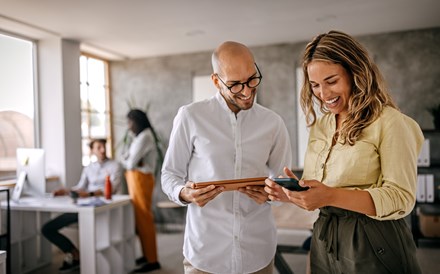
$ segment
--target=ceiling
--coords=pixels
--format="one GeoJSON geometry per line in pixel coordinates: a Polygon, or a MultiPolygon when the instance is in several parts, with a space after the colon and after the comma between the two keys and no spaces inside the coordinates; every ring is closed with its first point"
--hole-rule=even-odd
{"type": "Polygon", "coordinates": [[[0,0],[0,29],[21,34],[36,39],[46,36],[56,36],[81,42],[82,49],[109,59],[129,59],[213,50],[217,45],[226,40],[235,40],[250,46],[254,46],[292,42],[307,41],[317,34],[333,29],[339,29],[355,36],[388,32],[436,27],[440,27],[440,0],[434,0],[220,0],[132,0],[128,1],[114,0],[79,0],[75,1],[47,0],[30,1],[26,0],[0,0]]]}

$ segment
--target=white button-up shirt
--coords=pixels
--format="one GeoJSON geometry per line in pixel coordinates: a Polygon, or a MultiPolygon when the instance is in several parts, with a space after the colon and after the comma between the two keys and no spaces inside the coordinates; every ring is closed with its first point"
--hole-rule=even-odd
{"type": "Polygon", "coordinates": [[[97,161],[91,163],[83,169],[80,180],[79,180],[78,184],[71,188],[74,190],[83,189],[81,190],[92,192],[99,190],[104,191],[106,176],[110,174],[110,179],[112,186],[112,193],[119,193],[120,189],[120,185],[122,176],[122,167],[116,160],[107,159],[102,162],[97,161]]]}
{"type": "MultiPolygon", "coordinates": [[[[283,166],[291,167],[292,156],[289,136],[282,118],[274,112],[255,103],[251,109],[240,112],[236,115],[230,110],[222,96],[218,93],[210,99],[181,107],[175,118],[169,144],[162,171],[162,188],[171,200],[179,204],[184,205],[179,199],[179,194],[186,181],[196,182],[266,176],[275,177],[282,174],[283,166]]],[[[188,207],[183,252],[186,259],[196,268],[210,273],[247,273],[257,271],[268,265],[274,256],[276,248],[276,230],[269,202],[260,205],[246,195],[236,191],[228,191],[222,193],[203,207],[190,203],[188,207]]]]}

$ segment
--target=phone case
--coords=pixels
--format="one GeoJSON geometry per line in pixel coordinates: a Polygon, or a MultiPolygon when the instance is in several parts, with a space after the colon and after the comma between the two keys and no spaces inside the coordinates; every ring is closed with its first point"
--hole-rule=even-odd
{"type": "Polygon", "coordinates": [[[276,178],[272,180],[274,181],[274,182],[292,191],[304,191],[308,189],[308,187],[303,187],[299,185],[299,181],[293,178],[276,178]]]}

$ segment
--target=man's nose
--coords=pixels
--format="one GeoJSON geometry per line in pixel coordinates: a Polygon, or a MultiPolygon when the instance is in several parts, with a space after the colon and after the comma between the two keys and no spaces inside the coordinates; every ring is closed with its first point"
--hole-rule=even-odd
{"type": "Polygon", "coordinates": [[[244,87],[242,91],[241,92],[242,95],[246,97],[250,96],[252,92],[255,88],[250,88],[246,85],[244,85],[244,87]]]}

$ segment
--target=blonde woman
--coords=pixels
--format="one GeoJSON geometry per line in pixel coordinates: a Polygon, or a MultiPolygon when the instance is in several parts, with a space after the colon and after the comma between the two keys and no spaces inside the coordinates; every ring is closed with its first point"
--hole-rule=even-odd
{"type": "MultiPolygon", "coordinates": [[[[310,135],[301,185],[309,187],[308,191],[294,192],[280,187],[268,178],[266,190],[272,200],[291,202],[307,210],[320,209],[320,215],[314,226],[311,247],[311,273],[421,273],[416,257],[416,249],[409,230],[403,218],[411,212],[415,203],[415,196],[417,177],[417,158],[423,142],[423,135],[417,123],[399,111],[391,99],[382,76],[365,49],[349,35],[335,30],[314,38],[306,47],[303,58],[304,83],[301,92],[301,104],[310,128],[310,135]],[[323,116],[318,118],[314,110],[316,104],[323,116]]],[[[293,173],[285,169],[286,176],[294,177],[293,173]]]]}

